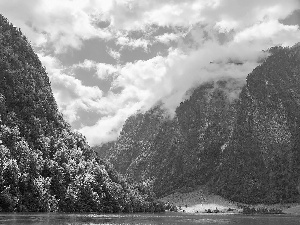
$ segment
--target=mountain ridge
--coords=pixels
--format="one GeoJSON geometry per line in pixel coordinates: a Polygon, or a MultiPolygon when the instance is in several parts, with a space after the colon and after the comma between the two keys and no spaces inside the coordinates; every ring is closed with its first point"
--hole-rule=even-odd
{"type": "Polygon", "coordinates": [[[266,59],[247,76],[246,84],[232,78],[221,80],[204,84],[195,89],[190,98],[177,106],[175,119],[160,123],[158,128],[153,130],[152,126],[146,121],[146,117],[151,117],[151,111],[136,115],[127,120],[119,138],[114,144],[110,144],[110,149],[105,149],[107,159],[118,169],[118,165],[122,163],[122,159],[126,158],[127,164],[123,165],[120,172],[136,180],[150,179],[153,183],[155,192],[160,196],[166,195],[183,186],[208,185],[211,191],[229,199],[245,203],[264,203],[295,202],[299,201],[300,182],[299,171],[300,157],[299,134],[299,122],[300,88],[299,45],[290,48],[277,46],[268,50],[270,56],[266,59]],[[157,134],[153,140],[140,138],[141,132],[134,134],[128,128],[148,131],[153,134],[157,134]],[[140,142],[147,143],[146,159],[142,159],[140,142]],[[151,175],[144,178],[140,175],[144,173],[151,175]],[[232,100],[230,96],[239,96],[232,100]],[[136,168],[136,173],[132,168],[136,168]]]}
{"type": "Polygon", "coordinates": [[[230,79],[224,79],[216,82],[210,82],[195,89],[192,95],[176,109],[176,116],[170,120],[164,115],[165,112],[158,107],[152,109],[144,114],[138,114],[129,118],[125,124],[118,141],[112,148],[110,143],[110,149],[115,148],[112,152],[106,149],[107,158],[115,167],[118,171],[122,172],[136,180],[150,179],[155,178],[154,185],[154,189],[158,195],[165,194],[175,188],[180,188],[185,178],[189,180],[190,185],[203,184],[204,180],[211,176],[214,164],[210,165],[214,157],[218,157],[220,149],[211,155],[207,149],[208,148],[215,150],[217,145],[222,146],[226,143],[233,122],[235,111],[236,100],[231,93],[230,87],[237,87],[233,91],[237,91],[244,85],[240,80],[230,79]],[[204,137],[211,135],[218,144],[204,137]],[[205,165],[200,166],[198,161],[201,159],[205,165]],[[221,138],[217,137],[219,133],[225,134],[221,138]],[[207,140],[200,143],[198,139],[207,140]],[[193,184],[193,181],[197,177],[197,181],[193,184]],[[125,163],[127,158],[129,165],[125,163]],[[202,117],[197,116],[201,113],[202,117]],[[202,173],[194,173],[201,171],[202,173]]]}

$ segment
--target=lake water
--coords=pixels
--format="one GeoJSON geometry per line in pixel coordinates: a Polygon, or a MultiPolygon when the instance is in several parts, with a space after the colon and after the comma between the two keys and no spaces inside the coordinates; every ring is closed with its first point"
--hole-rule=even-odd
{"type": "Polygon", "coordinates": [[[20,213],[0,213],[0,224],[11,225],[24,225],[28,224],[39,225],[94,225],[98,224],[121,225],[132,225],[130,224],[140,225],[144,224],[151,225],[194,225],[198,224],[221,225],[225,224],[230,225],[232,224],[237,225],[300,225],[300,216],[278,215],[258,215],[254,216],[248,215],[237,215],[205,214],[192,215],[176,213],[148,214],[72,214],[50,213],[30,214],[20,213]]]}

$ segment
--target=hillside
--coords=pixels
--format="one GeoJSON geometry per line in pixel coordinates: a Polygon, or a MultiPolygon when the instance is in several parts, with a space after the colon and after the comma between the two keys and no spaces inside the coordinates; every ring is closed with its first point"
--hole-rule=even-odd
{"type": "Polygon", "coordinates": [[[255,202],[273,203],[280,202],[298,202],[300,190],[300,130],[299,126],[300,118],[299,110],[300,104],[300,69],[299,65],[300,59],[300,49],[298,45],[291,48],[274,47],[270,50],[272,54],[262,65],[253,70],[247,79],[247,84],[243,89],[240,96],[240,106],[237,114],[237,118],[234,131],[230,142],[224,152],[218,172],[214,179],[213,184],[217,184],[217,193],[234,200],[250,203],[255,202]]]}
{"type": "Polygon", "coordinates": [[[143,114],[140,113],[127,119],[119,138],[117,142],[109,145],[110,150],[105,146],[100,149],[101,153],[107,152],[107,159],[114,165],[117,170],[138,181],[145,180],[153,184],[155,193],[159,196],[172,192],[174,190],[183,186],[192,186],[200,184],[205,184],[214,174],[219,162],[222,150],[231,137],[236,117],[236,110],[238,102],[235,94],[241,91],[243,84],[240,80],[230,79],[225,79],[215,82],[211,82],[196,88],[190,98],[180,104],[176,111],[176,116],[170,120],[164,111],[157,107],[143,114]]]}
{"type": "Polygon", "coordinates": [[[181,187],[193,187],[197,185],[208,185],[212,191],[228,199],[245,203],[270,203],[299,202],[300,184],[300,138],[300,113],[300,91],[300,47],[297,45],[291,48],[276,47],[269,49],[270,56],[248,75],[246,83],[233,79],[223,79],[204,84],[194,90],[189,99],[181,103],[176,110],[176,116],[169,120],[159,108],[155,108],[143,114],[140,113],[128,118],[118,139],[115,143],[110,143],[109,148],[98,148],[115,167],[120,172],[136,180],[146,180],[153,184],[155,193],[161,196],[171,193],[181,187]]]}
{"type": "Polygon", "coordinates": [[[62,116],[58,111],[51,89],[50,82],[44,68],[25,37],[19,29],[14,27],[7,19],[0,15],[0,211],[32,211],[36,212],[55,211],[78,212],[119,212],[156,211],[163,210],[161,205],[153,201],[153,193],[141,185],[130,184],[115,171],[110,164],[100,160],[87,143],[81,134],[72,132],[69,124],[65,122],[62,116]]]}

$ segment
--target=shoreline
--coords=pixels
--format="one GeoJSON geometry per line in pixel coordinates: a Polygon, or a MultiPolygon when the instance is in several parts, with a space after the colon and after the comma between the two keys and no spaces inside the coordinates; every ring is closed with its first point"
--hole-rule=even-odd
{"type": "Polygon", "coordinates": [[[217,195],[212,194],[208,192],[207,188],[204,186],[197,186],[194,190],[190,190],[180,189],[173,193],[160,199],[159,200],[167,204],[170,204],[176,206],[178,212],[187,213],[225,213],[236,214],[241,212],[243,210],[238,207],[237,203],[232,202],[225,199],[217,195]]]}
{"type": "Polygon", "coordinates": [[[177,207],[177,212],[191,214],[237,214],[260,215],[276,215],[280,214],[291,215],[300,215],[300,203],[281,204],[277,204],[269,205],[259,204],[253,205],[243,204],[236,202],[229,201],[222,197],[214,194],[209,193],[205,186],[197,186],[194,190],[190,190],[180,189],[173,193],[164,197],[159,199],[161,201],[165,203],[177,207]],[[246,207],[247,211],[243,212],[246,207]]]}

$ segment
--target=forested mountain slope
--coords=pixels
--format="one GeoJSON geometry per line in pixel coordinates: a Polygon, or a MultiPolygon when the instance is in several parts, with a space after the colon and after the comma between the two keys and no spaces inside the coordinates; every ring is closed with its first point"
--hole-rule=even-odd
{"type": "Polygon", "coordinates": [[[113,169],[111,165],[99,159],[81,134],[72,132],[69,125],[65,122],[59,112],[51,90],[49,79],[44,68],[28,42],[19,29],[15,28],[0,14],[0,211],[56,211],[117,212],[150,211],[163,210],[159,204],[153,202],[153,195],[142,186],[132,186],[113,169]]]}
{"type": "Polygon", "coordinates": [[[112,162],[116,169],[138,181],[143,180],[147,180],[153,183],[155,192],[159,195],[163,195],[183,186],[192,186],[198,184],[203,184],[207,182],[215,172],[219,163],[223,147],[228,143],[232,133],[236,118],[236,106],[238,103],[236,95],[239,93],[243,85],[240,80],[230,79],[223,79],[216,82],[210,82],[195,89],[189,99],[181,103],[176,110],[176,116],[171,119],[158,106],[143,114],[140,113],[129,118],[126,122],[116,143],[108,145],[111,149],[107,150],[107,146],[100,147],[100,152],[107,154],[107,159],[112,162]]]}
{"type": "Polygon", "coordinates": [[[272,55],[261,65],[254,69],[247,79],[247,84],[243,89],[240,96],[240,106],[238,110],[234,131],[228,147],[224,150],[221,163],[213,183],[217,185],[217,192],[231,199],[246,202],[264,202],[268,203],[283,202],[292,202],[299,201],[300,185],[300,47],[297,45],[291,48],[274,47],[270,51],[272,55]]]}
{"type": "Polygon", "coordinates": [[[247,77],[246,85],[235,79],[224,79],[202,85],[194,90],[190,98],[177,106],[175,118],[167,119],[159,108],[155,108],[143,114],[138,114],[129,118],[125,124],[118,140],[107,147],[98,148],[99,151],[106,154],[106,158],[113,163],[117,170],[137,180],[147,180],[153,182],[155,192],[159,195],[167,194],[183,186],[192,186],[196,184],[207,184],[211,190],[229,199],[249,203],[259,203],[294,202],[299,201],[300,183],[300,47],[297,45],[291,48],[274,47],[269,50],[270,56],[247,77]]]}

